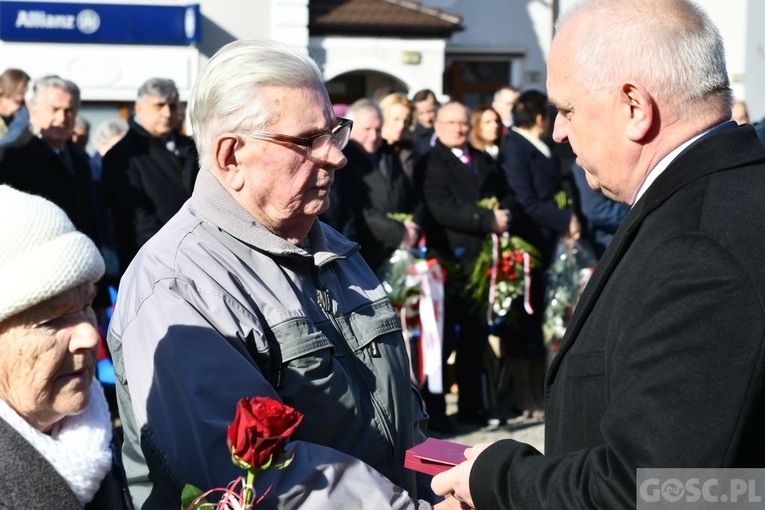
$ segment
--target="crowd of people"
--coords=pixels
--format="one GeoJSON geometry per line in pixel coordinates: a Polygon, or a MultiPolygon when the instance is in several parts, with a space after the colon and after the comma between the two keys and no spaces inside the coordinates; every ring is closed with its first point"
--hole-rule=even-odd
{"type": "Polygon", "coordinates": [[[705,14],[687,0],[647,0],[641,9],[612,0],[591,0],[561,16],[549,56],[547,92],[499,87],[491,103],[469,106],[425,90],[361,98],[341,110],[332,104],[314,60],[283,45],[263,40],[240,40],[222,47],[202,70],[184,106],[173,81],[155,76],[139,86],[131,117],[107,120],[91,131],[75,82],[53,75],[32,79],[18,68],[0,74],[0,447],[5,454],[0,489],[8,505],[53,508],[178,508],[186,483],[207,489],[225,487],[241,473],[227,446],[227,430],[239,399],[256,395],[279,399],[304,415],[287,446],[288,468],[263,471],[254,482],[259,504],[269,508],[634,508],[636,467],[754,467],[763,465],[763,324],[759,226],[765,152],[741,102],[732,101],[719,34],[705,14]],[[435,385],[412,378],[411,341],[381,279],[393,256],[402,251],[436,260],[445,271],[441,363],[454,358],[454,372],[444,371],[435,385]],[[512,415],[547,423],[545,455],[512,439],[470,448],[463,463],[432,479],[404,468],[406,451],[436,432],[454,433],[457,424],[482,425],[512,415]],[[476,266],[487,248],[504,236],[521,238],[536,255],[525,269],[526,290],[501,320],[487,319],[470,292],[476,266]],[[552,361],[544,336],[547,278],[561,244],[590,248],[600,261],[552,361]],[[510,385],[494,388],[489,338],[499,339],[510,385]],[[96,378],[96,361],[105,355],[113,362],[115,385],[107,394],[96,378]],[[457,391],[457,416],[447,416],[445,392],[457,391]],[[508,390],[510,408],[498,409],[490,394],[508,390]],[[665,44],[684,49],[659,66],[665,44]],[[571,169],[560,155],[564,143],[576,153],[571,169]],[[187,114],[193,138],[183,133],[187,114]]]}

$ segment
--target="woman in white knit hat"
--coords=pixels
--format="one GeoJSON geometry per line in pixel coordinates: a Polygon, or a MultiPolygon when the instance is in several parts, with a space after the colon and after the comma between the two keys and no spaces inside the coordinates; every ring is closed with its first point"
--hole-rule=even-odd
{"type": "Polygon", "coordinates": [[[84,234],[77,232],[63,210],[43,198],[20,192],[8,186],[0,186],[0,453],[0,504],[3,508],[78,509],[118,509],[126,507],[119,468],[115,469],[110,445],[112,432],[109,411],[99,382],[94,378],[99,338],[91,302],[95,294],[95,283],[104,273],[103,261],[96,247],[84,234]]]}

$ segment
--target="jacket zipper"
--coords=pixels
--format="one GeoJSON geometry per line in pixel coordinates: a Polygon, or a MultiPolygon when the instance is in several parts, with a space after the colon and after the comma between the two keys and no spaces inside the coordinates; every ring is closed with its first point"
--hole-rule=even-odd
{"type": "MultiPolygon", "coordinates": [[[[331,294],[322,281],[320,275],[321,268],[317,268],[315,273],[316,286],[318,290],[318,301],[321,309],[331,322],[334,328],[342,340],[343,347],[353,358],[352,363],[352,370],[357,377],[364,385],[366,389],[366,393],[378,418],[391,449],[391,460],[395,460],[395,446],[390,429],[381,408],[378,403],[374,398],[365,380],[356,365],[359,361],[355,354],[345,340],[341,329],[332,309],[332,301],[331,294]]],[[[381,357],[379,347],[373,339],[367,348],[369,348],[372,356],[377,358],[381,357]]]]}

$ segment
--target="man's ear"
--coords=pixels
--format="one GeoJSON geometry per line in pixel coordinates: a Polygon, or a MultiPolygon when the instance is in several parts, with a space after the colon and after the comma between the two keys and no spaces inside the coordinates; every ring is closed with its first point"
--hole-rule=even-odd
{"type": "Polygon", "coordinates": [[[656,119],[654,109],[654,102],[651,96],[642,85],[633,83],[627,83],[622,86],[622,98],[629,116],[627,128],[627,135],[631,141],[639,141],[644,139],[650,132],[656,119]]]}
{"type": "Polygon", "coordinates": [[[226,134],[216,138],[215,144],[213,151],[215,171],[230,188],[236,191],[240,191],[244,185],[244,173],[239,165],[238,156],[238,150],[243,146],[241,138],[233,134],[226,134]]]}

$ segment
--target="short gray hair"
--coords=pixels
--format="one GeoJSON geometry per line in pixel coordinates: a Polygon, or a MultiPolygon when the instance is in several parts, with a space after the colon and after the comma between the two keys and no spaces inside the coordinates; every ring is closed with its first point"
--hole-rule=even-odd
{"type": "Polygon", "coordinates": [[[166,100],[178,100],[179,96],[178,90],[174,81],[170,79],[162,78],[150,78],[139,87],[137,95],[137,100],[141,101],[145,96],[150,96],[166,100]]]}
{"type": "Polygon", "coordinates": [[[127,122],[120,118],[108,120],[98,125],[92,136],[92,142],[97,147],[102,146],[110,142],[115,137],[120,136],[124,136],[128,129],[128,125],[127,122]]]}
{"type": "Polygon", "coordinates": [[[83,116],[79,114],[75,117],[75,128],[79,128],[89,132],[90,130],[91,125],[89,121],[83,116]]]}
{"type": "Polygon", "coordinates": [[[363,98],[355,101],[348,107],[344,116],[352,120],[356,120],[357,114],[362,111],[375,111],[382,121],[383,116],[380,107],[372,100],[367,98],[363,98]]]}
{"type": "MultiPolygon", "coordinates": [[[[279,43],[258,39],[237,40],[224,46],[211,58],[193,86],[187,110],[200,157],[200,167],[205,167],[211,154],[213,140],[222,133],[236,131],[243,128],[259,130],[266,128],[278,115],[279,111],[273,111],[260,100],[258,93],[259,89],[270,86],[298,87],[323,85],[322,75],[316,63],[309,57],[279,43]]],[[[327,99],[328,114],[332,116],[331,105],[327,99]]]]}
{"type": "Polygon", "coordinates": [[[582,20],[588,28],[586,37],[582,37],[576,50],[575,62],[584,86],[594,93],[605,91],[624,78],[640,80],[654,96],[681,105],[718,101],[730,108],[732,96],[726,67],[724,45],[718,30],[704,11],[690,0],[584,0],[561,16],[555,25],[558,32],[576,14],[585,9],[582,20]]]}
{"type": "Polygon", "coordinates": [[[62,78],[57,75],[48,75],[36,79],[28,91],[28,100],[35,105],[39,100],[40,96],[45,89],[50,88],[57,88],[63,90],[71,95],[74,101],[75,108],[79,109],[81,98],[80,89],[74,82],[62,78]]]}

